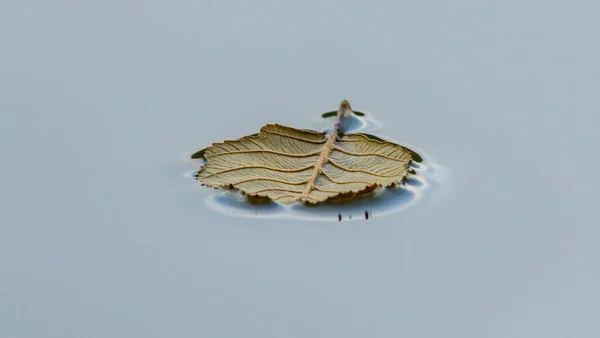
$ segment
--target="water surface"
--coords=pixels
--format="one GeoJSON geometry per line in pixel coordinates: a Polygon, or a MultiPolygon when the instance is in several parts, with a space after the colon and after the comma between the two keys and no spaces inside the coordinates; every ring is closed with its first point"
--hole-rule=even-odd
{"type": "Polygon", "coordinates": [[[600,81],[597,4],[590,1],[436,2],[242,1],[122,2],[28,1],[4,0],[0,12],[0,337],[257,337],[458,337],[598,337],[597,315],[600,311],[597,190],[600,158],[596,155],[600,81]],[[205,206],[203,187],[181,176],[194,168],[187,159],[190,154],[213,142],[255,133],[267,122],[311,129],[318,115],[336,108],[341,99],[349,99],[356,110],[372,112],[384,123],[378,134],[423,149],[453,173],[441,190],[398,213],[359,222],[322,222],[225,216],[205,206]]]}

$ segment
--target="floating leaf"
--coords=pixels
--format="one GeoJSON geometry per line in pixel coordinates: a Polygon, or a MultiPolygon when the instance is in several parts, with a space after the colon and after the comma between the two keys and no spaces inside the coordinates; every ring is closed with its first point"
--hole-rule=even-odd
{"type": "Polygon", "coordinates": [[[331,199],[350,196],[372,191],[376,188],[391,186],[405,179],[414,153],[407,148],[364,134],[343,134],[342,121],[353,113],[349,103],[345,99],[340,105],[332,131],[328,133],[297,129],[276,124],[269,124],[262,127],[259,133],[236,140],[217,143],[193,155],[192,158],[202,158],[206,161],[198,173],[197,179],[210,187],[236,189],[251,196],[263,197],[285,204],[297,202],[319,203],[331,199]]]}

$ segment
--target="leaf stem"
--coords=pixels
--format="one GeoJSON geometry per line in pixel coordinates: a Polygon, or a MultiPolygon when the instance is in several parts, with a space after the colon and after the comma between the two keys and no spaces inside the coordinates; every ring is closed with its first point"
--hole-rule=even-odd
{"type": "Polygon", "coordinates": [[[352,112],[352,109],[349,102],[347,100],[343,100],[341,103],[336,116],[336,121],[334,125],[334,130],[336,134],[338,133],[341,127],[342,120],[347,116],[351,116],[352,112]]]}
{"type": "Polygon", "coordinates": [[[328,139],[314,168],[313,173],[307,183],[305,190],[295,198],[295,201],[303,200],[309,197],[311,191],[314,189],[317,177],[322,173],[323,166],[328,160],[329,153],[333,149],[341,127],[341,121],[352,112],[350,104],[347,100],[343,100],[340,105],[333,131],[332,133],[328,135],[328,139]]]}

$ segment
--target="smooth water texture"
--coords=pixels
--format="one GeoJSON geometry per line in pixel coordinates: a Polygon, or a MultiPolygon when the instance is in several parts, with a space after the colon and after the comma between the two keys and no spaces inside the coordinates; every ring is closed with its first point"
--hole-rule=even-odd
{"type": "MultiPolygon", "coordinates": [[[[366,220],[400,211],[416,203],[439,186],[448,175],[448,170],[436,163],[433,157],[421,150],[416,152],[416,148],[397,141],[393,143],[405,146],[415,153],[411,162],[407,180],[391,187],[377,189],[371,193],[336,202],[329,202],[312,205],[297,203],[293,205],[285,205],[271,201],[258,200],[227,189],[217,189],[214,193],[207,187],[203,198],[208,207],[224,215],[242,217],[252,217],[278,219],[290,219],[319,221],[366,220]]],[[[364,133],[376,138],[372,133],[382,128],[383,124],[375,118],[372,114],[363,112],[354,112],[354,115],[343,118],[340,129],[344,134],[364,133]]],[[[327,127],[320,131],[329,132],[337,112],[329,112],[319,116],[327,121],[327,127]]],[[[194,163],[200,167],[205,163],[201,157],[203,150],[191,155],[192,159],[199,158],[194,163]]],[[[183,176],[195,180],[195,171],[183,176]]]]}
{"type": "Polygon", "coordinates": [[[200,337],[219,338],[414,338],[599,338],[600,288],[600,211],[598,207],[600,123],[600,45],[598,41],[600,2],[586,0],[564,1],[413,1],[255,0],[145,1],[1,0],[0,11],[0,338],[200,337]],[[257,133],[266,122],[311,129],[328,128],[320,114],[336,109],[344,98],[358,111],[372,112],[382,124],[375,134],[431,155],[451,175],[401,211],[364,220],[364,210],[358,210],[359,221],[345,221],[317,222],[300,218],[237,217],[216,212],[205,201],[216,193],[181,175],[199,168],[188,156],[211,143],[257,133]]]}

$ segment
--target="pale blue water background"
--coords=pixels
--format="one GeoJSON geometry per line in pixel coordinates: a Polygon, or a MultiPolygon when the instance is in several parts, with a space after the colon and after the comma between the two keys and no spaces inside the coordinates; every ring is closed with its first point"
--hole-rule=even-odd
{"type": "Polygon", "coordinates": [[[0,338],[67,337],[319,337],[599,337],[600,302],[598,175],[600,60],[598,3],[594,1],[192,1],[1,1],[0,8],[0,338]],[[382,133],[424,149],[453,172],[443,191],[400,213],[363,222],[326,223],[235,218],[215,213],[200,202],[205,191],[182,175],[195,167],[185,157],[212,142],[254,133],[266,122],[311,128],[310,117],[334,109],[346,97],[355,109],[371,111],[386,125],[382,133]]]}

